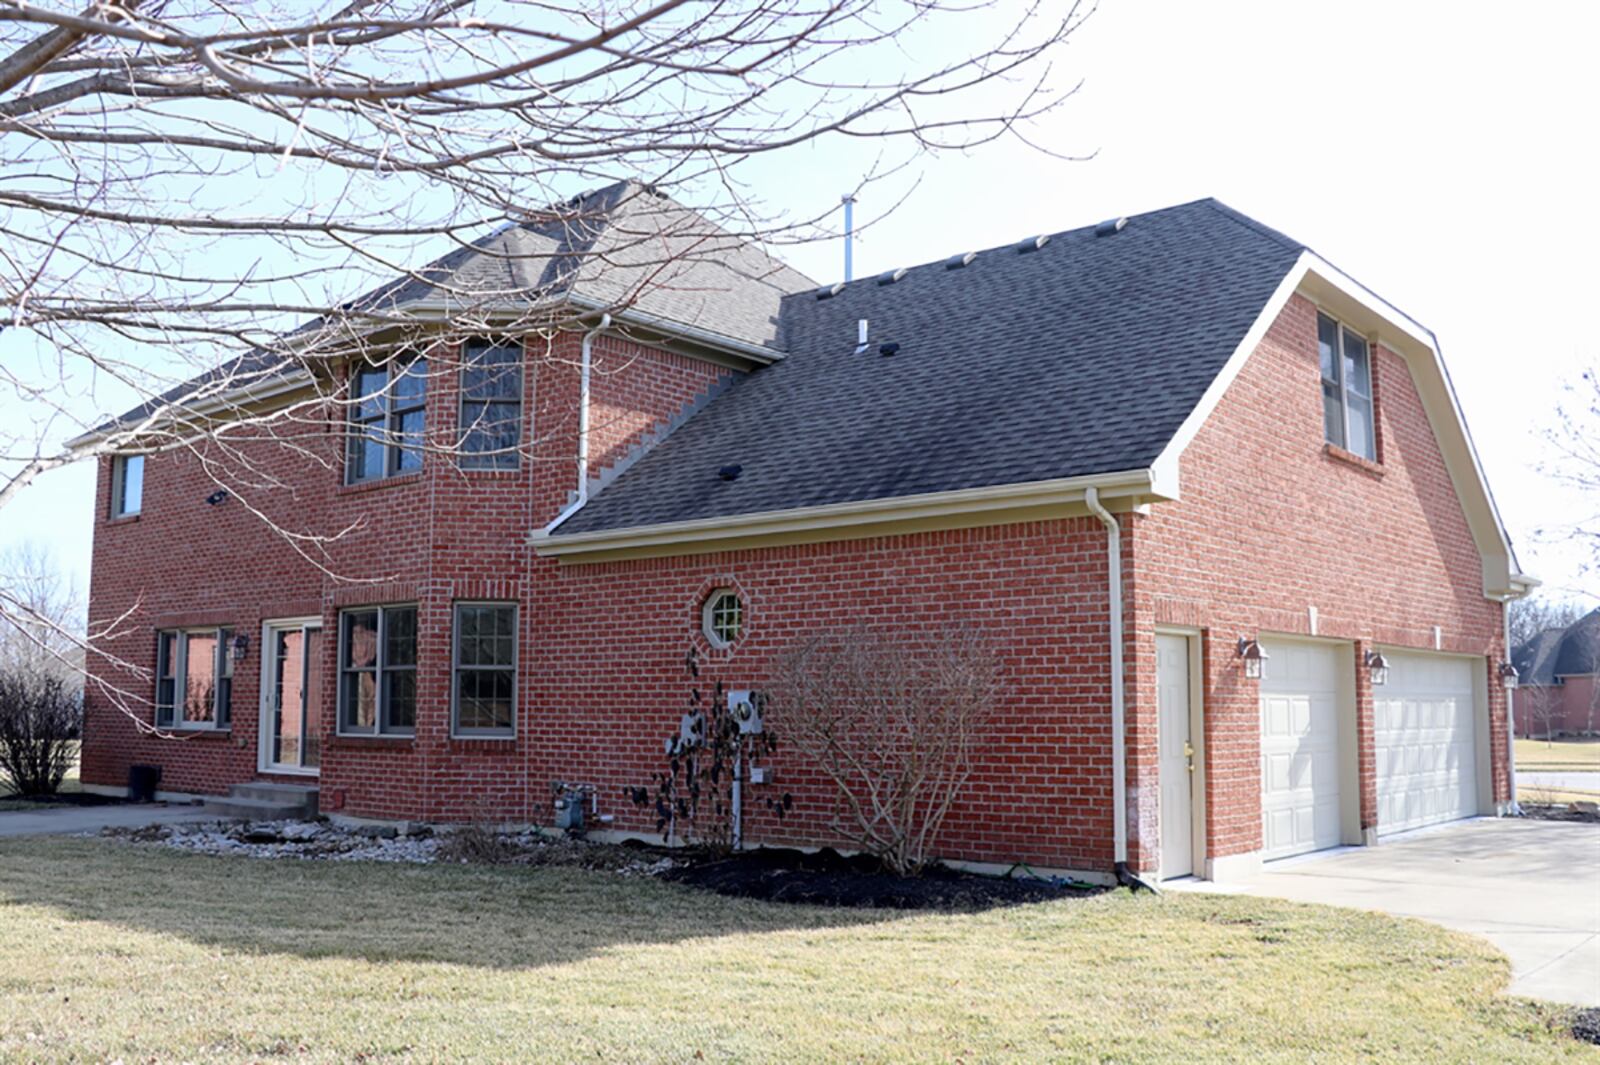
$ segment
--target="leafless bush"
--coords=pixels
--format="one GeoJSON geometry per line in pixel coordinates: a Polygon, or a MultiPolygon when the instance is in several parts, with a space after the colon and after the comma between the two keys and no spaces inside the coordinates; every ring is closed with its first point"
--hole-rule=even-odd
{"type": "Polygon", "coordinates": [[[23,795],[54,795],[72,764],[74,739],[78,733],[81,717],[79,694],[61,675],[17,670],[0,673],[0,776],[15,793],[23,795]]]}
{"type": "Polygon", "coordinates": [[[800,642],[781,657],[770,692],[770,706],[790,746],[819,767],[836,788],[840,805],[830,827],[901,875],[918,875],[931,859],[943,821],[971,777],[974,753],[984,738],[999,691],[999,660],[985,639],[973,631],[960,629],[930,637],[889,636],[863,630],[800,642]]]}
{"type": "Polygon", "coordinates": [[[474,822],[458,827],[441,838],[437,854],[440,861],[454,863],[497,865],[516,864],[525,860],[526,848],[491,824],[480,822],[474,822]]]}

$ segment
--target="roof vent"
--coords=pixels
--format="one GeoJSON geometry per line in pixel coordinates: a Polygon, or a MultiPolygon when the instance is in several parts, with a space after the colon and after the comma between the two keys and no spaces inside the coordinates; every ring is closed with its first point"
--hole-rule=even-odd
{"type": "Polygon", "coordinates": [[[959,269],[969,265],[975,258],[978,252],[974,251],[961,255],[954,256],[948,260],[945,265],[947,269],[959,269]]]}
{"type": "Polygon", "coordinates": [[[1098,224],[1095,229],[1095,237],[1104,237],[1113,235],[1121,231],[1126,225],[1128,220],[1125,216],[1113,219],[1109,219],[1098,224]]]}
{"type": "Polygon", "coordinates": [[[719,468],[718,473],[718,477],[725,482],[731,482],[737,480],[742,472],[742,466],[736,464],[732,465],[725,465],[719,468]]]}
{"type": "Polygon", "coordinates": [[[1051,238],[1049,234],[1042,234],[1035,237],[1025,240],[1018,244],[1017,249],[1018,253],[1030,253],[1038,250],[1048,243],[1051,238]]]}
{"type": "Polygon", "coordinates": [[[890,342],[880,345],[878,350],[880,355],[885,356],[894,356],[900,349],[900,344],[893,342],[890,342]]]}
{"type": "Polygon", "coordinates": [[[880,275],[877,279],[877,284],[882,285],[887,285],[895,283],[904,277],[907,271],[907,267],[902,267],[895,270],[886,272],[880,275]]]}
{"type": "Polygon", "coordinates": [[[827,299],[837,295],[845,286],[844,282],[837,282],[830,286],[821,286],[816,291],[816,298],[819,300],[827,299]]]}

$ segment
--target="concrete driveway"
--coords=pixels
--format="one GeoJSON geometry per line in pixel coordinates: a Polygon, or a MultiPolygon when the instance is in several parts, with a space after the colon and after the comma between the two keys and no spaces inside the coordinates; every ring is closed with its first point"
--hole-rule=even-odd
{"type": "Polygon", "coordinates": [[[1267,864],[1264,872],[1246,882],[1212,888],[1204,882],[1190,882],[1197,888],[1353,907],[1424,919],[1487,938],[1511,959],[1513,978],[1508,993],[1593,1007],[1600,1006],[1600,825],[1513,819],[1478,819],[1418,832],[1371,847],[1347,848],[1267,864]]]}
{"type": "Polygon", "coordinates": [[[88,832],[97,832],[106,827],[138,827],[149,824],[216,819],[216,815],[209,815],[194,805],[137,804],[109,804],[97,806],[55,806],[33,810],[0,812],[0,838],[17,836],[74,834],[88,832]]]}

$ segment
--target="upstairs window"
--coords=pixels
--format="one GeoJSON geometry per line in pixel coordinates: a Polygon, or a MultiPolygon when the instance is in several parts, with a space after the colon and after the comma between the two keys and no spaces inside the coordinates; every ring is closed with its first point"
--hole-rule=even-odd
{"type": "Polygon", "coordinates": [[[494,341],[475,338],[464,345],[460,390],[460,467],[476,469],[515,469],[519,466],[522,420],[523,372],[521,344],[513,339],[494,341]]]}
{"type": "Polygon", "coordinates": [[[1369,347],[1366,340],[1326,315],[1318,314],[1318,335],[1324,405],[1325,434],[1328,442],[1370,460],[1376,460],[1374,409],[1369,347]]]}
{"type": "Polygon", "coordinates": [[[156,726],[164,728],[197,729],[228,729],[231,725],[231,691],[233,675],[231,648],[233,632],[227,628],[163,631],[158,633],[156,692],[156,726]]]}
{"type": "Polygon", "coordinates": [[[113,518],[140,514],[142,506],[142,491],[145,457],[141,455],[124,455],[114,457],[112,468],[111,512],[113,518]]]}
{"type": "Polygon", "coordinates": [[[427,360],[420,356],[376,366],[363,364],[353,370],[350,383],[352,412],[346,475],[347,483],[360,483],[420,470],[422,463],[427,360]]]}
{"type": "Polygon", "coordinates": [[[417,611],[416,605],[352,609],[341,616],[339,663],[339,732],[351,735],[414,735],[416,711],[417,611]]]}

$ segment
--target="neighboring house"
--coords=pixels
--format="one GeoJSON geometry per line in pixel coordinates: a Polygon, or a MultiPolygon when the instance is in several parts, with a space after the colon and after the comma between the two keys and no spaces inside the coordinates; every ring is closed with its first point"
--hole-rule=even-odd
{"type": "MultiPolygon", "coordinates": [[[[328,568],[369,582],[333,581],[233,501],[206,505],[215,486],[198,456],[182,452],[101,461],[91,616],[130,615],[112,649],[155,673],[154,707],[120,709],[92,691],[84,780],[114,788],[137,762],[160,765],[164,791],[212,795],[252,779],[319,782],[323,810],[360,817],[550,822],[554,781],[588,783],[614,832],[652,835],[653,822],[622,797],[658,769],[686,699],[685,650],[703,653],[702,684],[761,689],[780,651],[804,635],[876,626],[925,640],[958,623],[992,634],[1006,683],[975,773],[948,820],[940,848],[948,858],[1106,877],[1121,863],[1150,875],[1236,877],[1272,859],[1505,808],[1509,791],[1503,603],[1526,592],[1431,333],[1301,245],[1210,199],[820,289],[750,247],[636,299],[621,255],[563,274],[564,239],[551,222],[514,227],[421,273],[441,286],[507,285],[507,263],[577,308],[613,307],[608,327],[595,333],[587,422],[581,415],[583,337],[559,335],[552,359],[499,352],[520,376],[503,419],[534,454],[501,467],[362,444],[361,427],[319,426],[326,465],[265,442],[249,504],[298,528],[359,526],[327,547],[328,568]],[[149,735],[175,718],[180,740],[149,735]]],[[[780,742],[769,783],[745,786],[747,843],[828,843],[832,792],[780,742]],[[795,807],[779,821],[763,800],[787,791],[795,807]]],[[[382,415],[448,440],[471,399],[446,379],[382,415]]],[[[627,185],[591,197],[617,226],[668,226],[683,210],[627,185]]],[[[442,303],[414,278],[383,296],[420,319],[442,303]]],[[[582,240],[603,248],[610,227],[596,222],[582,240]]]]}
{"type": "Polygon", "coordinates": [[[1600,671],[1600,608],[1563,628],[1545,630],[1517,648],[1510,659],[1517,670],[1519,686],[1515,694],[1514,721],[1518,737],[1596,734],[1600,729],[1600,687],[1596,684],[1600,671]]]}

